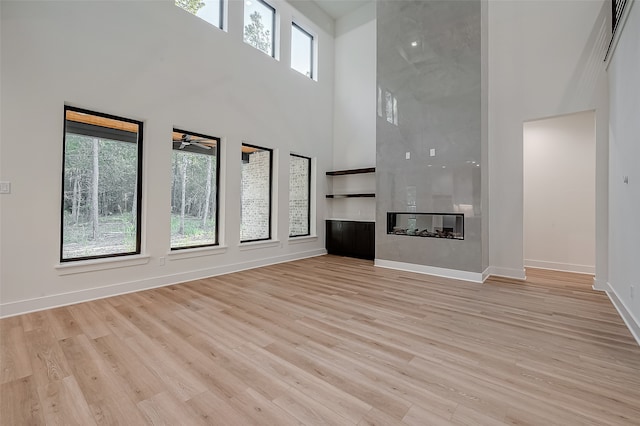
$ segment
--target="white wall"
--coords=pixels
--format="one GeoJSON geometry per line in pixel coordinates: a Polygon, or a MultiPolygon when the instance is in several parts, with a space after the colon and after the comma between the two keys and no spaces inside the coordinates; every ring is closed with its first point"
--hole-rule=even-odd
{"type": "Polygon", "coordinates": [[[160,1],[96,2],[57,1],[29,2],[1,1],[1,109],[0,179],[12,182],[12,194],[1,196],[1,316],[237,270],[290,259],[324,253],[324,187],[312,190],[319,213],[314,223],[318,238],[288,240],[288,197],[289,151],[312,157],[319,177],[332,167],[333,37],[306,20],[286,2],[274,1],[281,23],[280,60],[275,60],[242,42],[242,1],[229,3],[229,32],[223,32],[173,5],[173,0],[160,1]],[[134,262],[125,262],[91,264],[82,269],[58,269],[63,117],[63,105],[67,104],[144,121],[143,216],[142,256],[134,262]],[[171,129],[175,127],[222,137],[221,162],[221,237],[225,250],[187,252],[169,256],[171,129]],[[274,230],[275,243],[239,246],[240,173],[240,146],[243,141],[274,149],[275,185],[274,230]],[[289,67],[290,21],[292,16],[316,34],[319,51],[318,82],[314,82],[289,67]],[[166,265],[160,266],[160,257],[167,257],[166,265]]]}
{"type": "Polygon", "coordinates": [[[335,170],[375,166],[376,156],[376,34],[375,3],[371,2],[336,21],[335,50],[334,122],[334,146],[333,159],[335,170]]]}
{"type": "Polygon", "coordinates": [[[522,125],[525,121],[594,109],[596,117],[596,283],[607,279],[607,249],[608,99],[607,81],[603,63],[607,41],[606,5],[600,1],[538,1],[489,1],[489,180],[490,240],[489,244],[491,273],[524,279],[523,260],[523,141],[522,125]]]}
{"type": "Polygon", "coordinates": [[[609,293],[635,334],[636,338],[640,344],[640,275],[638,269],[640,258],[640,168],[638,164],[640,160],[640,86],[637,79],[640,74],[640,6],[636,1],[630,4],[631,8],[609,66],[611,115],[609,128],[610,152],[609,206],[610,210],[609,237],[610,251],[609,262],[609,293]],[[631,297],[631,286],[634,286],[634,298],[631,297]],[[624,183],[624,176],[628,176],[628,183],[624,183]]]}
{"type": "MultiPolygon", "coordinates": [[[[335,27],[335,82],[334,91],[333,166],[334,170],[371,167],[376,164],[376,35],[375,2],[370,2],[337,20],[335,27]]],[[[351,198],[327,200],[327,217],[338,219],[363,220],[370,221],[375,220],[375,198],[351,198]]],[[[375,192],[375,174],[365,174],[327,178],[327,193],[344,193],[375,192]]]]}
{"type": "Polygon", "coordinates": [[[595,268],[595,116],[593,111],[528,122],[523,125],[524,139],[524,262],[525,266],[594,274],[595,268]]]}

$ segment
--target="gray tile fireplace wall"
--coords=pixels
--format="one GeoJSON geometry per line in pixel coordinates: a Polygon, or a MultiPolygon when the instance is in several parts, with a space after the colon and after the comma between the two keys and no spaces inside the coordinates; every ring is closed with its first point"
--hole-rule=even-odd
{"type": "Polygon", "coordinates": [[[486,77],[486,4],[479,0],[461,1],[408,1],[382,0],[377,2],[377,103],[376,168],[376,259],[473,272],[483,272],[487,266],[488,244],[485,211],[487,191],[486,167],[487,125],[486,77]],[[387,212],[431,212],[464,214],[464,240],[428,238],[410,238],[386,233],[387,212]]]}

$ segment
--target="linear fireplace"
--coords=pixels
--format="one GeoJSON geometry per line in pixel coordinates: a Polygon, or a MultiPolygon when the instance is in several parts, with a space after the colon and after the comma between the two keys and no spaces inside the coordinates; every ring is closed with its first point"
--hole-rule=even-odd
{"type": "Polygon", "coordinates": [[[387,234],[420,237],[440,238],[464,240],[464,214],[448,213],[417,213],[395,212],[387,212],[387,234]]]}

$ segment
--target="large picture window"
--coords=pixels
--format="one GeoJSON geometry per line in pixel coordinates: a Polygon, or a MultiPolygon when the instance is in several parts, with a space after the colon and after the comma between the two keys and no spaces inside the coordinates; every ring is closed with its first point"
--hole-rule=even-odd
{"type": "Polygon", "coordinates": [[[141,227],[141,214],[142,122],[76,108],[65,107],[65,125],[63,149],[63,180],[60,261],[81,260],[140,253],[141,227]]]}
{"type": "Polygon", "coordinates": [[[275,58],[275,20],[276,12],[274,8],[262,0],[246,0],[244,3],[244,41],[248,44],[265,53],[275,58]]]}
{"type": "Polygon", "coordinates": [[[311,174],[311,159],[307,157],[294,154],[290,154],[289,193],[289,236],[293,237],[310,235],[310,214],[311,174]]]}
{"type": "Polygon", "coordinates": [[[295,70],[313,79],[313,36],[295,23],[292,23],[291,58],[291,67],[295,70]]]}
{"type": "Polygon", "coordinates": [[[219,156],[220,138],[174,129],[172,136],[172,175],[171,198],[171,250],[218,245],[218,208],[219,156]]]}
{"type": "Polygon", "coordinates": [[[224,0],[175,0],[175,4],[185,10],[215,26],[220,29],[223,29],[224,5],[224,0]]]}
{"type": "Polygon", "coordinates": [[[241,198],[241,242],[267,240],[271,238],[271,211],[272,189],[272,150],[248,144],[242,144],[241,198]]]}

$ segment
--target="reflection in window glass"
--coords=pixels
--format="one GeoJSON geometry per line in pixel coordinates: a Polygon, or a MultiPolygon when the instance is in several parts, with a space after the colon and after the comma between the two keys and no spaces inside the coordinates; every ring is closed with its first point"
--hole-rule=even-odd
{"type": "Polygon", "coordinates": [[[289,195],[289,237],[310,235],[310,200],[311,158],[300,156],[295,154],[290,154],[289,195]]]}
{"type": "Polygon", "coordinates": [[[140,173],[142,149],[142,123],[136,121],[69,107],[65,107],[65,119],[62,208],[61,261],[79,260],[140,253],[140,223],[141,189],[140,173]]]}
{"type": "Polygon", "coordinates": [[[398,124],[398,105],[397,100],[394,95],[393,100],[393,124],[397,126],[398,124]]]}
{"type": "Polygon", "coordinates": [[[272,150],[243,143],[242,147],[241,192],[241,242],[264,240],[271,239],[271,198],[272,150]]]}
{"type": "Polygon", "coordinates": [[[218,179],[219,161],[218,151],[219,147],[219,138],[187,132],[175,128],[172,135],[172,175],[171,198],[171,250],[213,245],[217,244],[218,179]]]}
{"type": "Polygon", "coordinates": [[[275,19],[275,9],[261,0],[246,0],[244,3],[244,42],[269,55],[275,58],[274,45],[275,19]]]}
{"type": "Polygon", "coordinates": [[[397,98],[388,90],[382,90],[382,88],[378,87],[377,104],[377,110],[378,116],[385,118],[387,122],[397,126],[399,125],[399,107],[397,98]]]}
{"type": "Polygon", "coordinates": [[[385,91],[386,120],[390,123],[393,123],[393,98],[391,93],[387,91],[385,91]]]}
{"type": "Polygon", "coordinates": [[[175,4],[185,10],[201,18],[215,26],[223,30],[223,14],[224,0],[176,0],[175,4]]]}
{"type": "Polygon", "coordinates": [[[304,30],[295,23],[292,23],[291,59],[291,67],[297,71],[313,79],[313,36],[304,30]]]}

